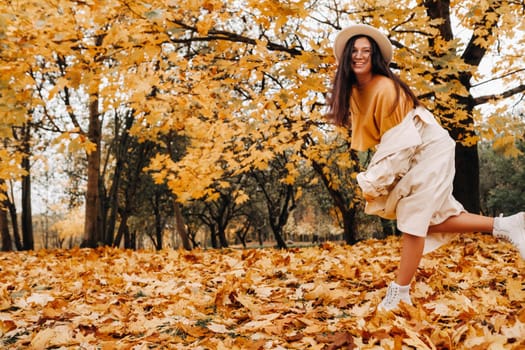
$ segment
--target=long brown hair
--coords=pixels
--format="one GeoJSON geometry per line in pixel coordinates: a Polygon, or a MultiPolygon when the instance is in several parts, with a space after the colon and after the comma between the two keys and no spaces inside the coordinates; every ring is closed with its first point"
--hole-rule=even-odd
{"type": "Polygon", "coordinates": [[[407,85],[397,75],[392,72],[383,58],[376,42],[368,36],[364,35],[356,35],[349,39],[346,44],[338,66],[333,84],[331,97],[329,101],[330,111],[330,118],[336,125],[343,126],[349,125],[350,110],[350,100],[353,86],[357,84],[357,78],[351,67],[353,49],[356,40],[362,37],[366,37],[370,42],[372,50],[371,54],[372,74],[379,74],[387,77],[393,80],[396,88],[396,102],[392,107],[392,111],[396,108],[399,98],[400,89],[402,89],[408,98],[412,100],[414,107],[420,105],[417,98],[407,85]]]}

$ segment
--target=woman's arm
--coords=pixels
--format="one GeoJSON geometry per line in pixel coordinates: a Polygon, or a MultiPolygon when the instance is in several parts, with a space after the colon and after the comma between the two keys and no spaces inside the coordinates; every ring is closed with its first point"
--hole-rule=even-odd
{"type": "Polygon", "coordinates": [[[366,171],[362,172],[357,175],[357,181],[362,191],[364,197],[368,202],[375,198],[386,195],[390,192],[391,188],[404,176],[409,169],[416,148],[415,146],[403,149],[369,165],[366,171]]]}

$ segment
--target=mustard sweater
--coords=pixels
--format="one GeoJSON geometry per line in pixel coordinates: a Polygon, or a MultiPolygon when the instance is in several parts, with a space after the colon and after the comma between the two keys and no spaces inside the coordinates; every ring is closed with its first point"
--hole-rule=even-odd
{"type": "Polygon", "coordinates": [[[399,92],[399,102],[394,110],[392,110],[396,100],[396,96],[395,83],[390,78],[380,75],[374,75],[371,81],[363,88],[353,87],[350,103],[350,109],[352,133],[351,148],[360,151],[365,151],[379,144],[381,138],[385,132],[399,124],[407,113],[413,108],[413,103],[400,88],[399,92]]]}

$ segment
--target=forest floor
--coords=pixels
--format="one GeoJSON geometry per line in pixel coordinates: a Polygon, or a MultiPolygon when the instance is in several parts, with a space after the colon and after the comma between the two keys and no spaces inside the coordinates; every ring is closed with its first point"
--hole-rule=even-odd
{"type": "Polygon", "coordinates": [[[424,257],[412,286],[413,306],[404,305],[396,312],[377,313],[376,307],[382,298],[398,264],[400,243],[397,237],[364,241],[352,246],[328,243],[317,246],[283,250],[261,249],[133,251],[109,248],[0,253],[0,348],[5,349],[363,349],[525,349],[525,263],[511,245],[497,241],[487,235],[466,235],[424,257]]]}

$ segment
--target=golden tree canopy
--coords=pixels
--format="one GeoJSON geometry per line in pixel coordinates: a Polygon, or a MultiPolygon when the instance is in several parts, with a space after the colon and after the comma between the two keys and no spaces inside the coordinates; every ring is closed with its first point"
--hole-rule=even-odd
{"type": "MultiPolygon", "coordinates": [[[[159,141],[161,135],[177,134],[188,138],[189,144],[182,159],[174,160],[169,155],[159,154],[152,160],[149,168],[158,182],[166,182],[181,201],[197,198],[213,199],[223,178],[243,173],[253,168],[264,169],[274,156],[286,153],[291,157],[288,175],[281,180],[292,184],[297,174],[297,167],[315,161],[329,168],[331,161],[344,169],[351,166],[348,156],[327,157],[335,145],[347,142],[347,132],[330,127],[323,118],[328,91],[335,68],[331,45],[334,34],[347,23],[362,22],[382,28],[396,48],[392,66],[414,89],[423,102],[449,125],[459,125],[467,120],[481,121],[481,116],[472,107],[485,102],[504,98],[523,92],[523,63],[524,39],[523,4],[512,1],[464,1],[460,2],[410,1],[362,1],[340,4],[333,1],[219,1],[207,0],[147,1],[32,1],[5,1],[0,4],[0,56],[1,64],[0,95],[1,136],[9,139],[9,127],[25,123],[38,112],[47,122],[61,126],[62,137],[88,150],[93,147],[83,135],[86,123],[72,102],[64,108],[48,108],[75,91],[82,105],[82,96],[98,96],[102,114],[123,106],[133,110],[137,118],[131,132],[141,139],[159,141]],[[489,96],[472,96],[471,85],[484,80],[499,79],[507,91],[489,96]],[[481,72],[478,68],[482,57],[489,53],[494,57],[493,71],[481,72]],[[65,123],[64,115],[76,116],[65,123]],[[454,33],[449,30],[454,19],[454,33]]],[[[477,142],[473,134],[459,134],[463,142],[477,142]]],[[[499,136],[489,127],[483,135],[489,137],[499,136]]],[[[332,186],[338,186],[339,179],[332,175],[332,186]]],[[[465,128],[473,130],[477,126],[470,122],[465,128]]]]}

